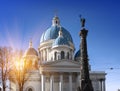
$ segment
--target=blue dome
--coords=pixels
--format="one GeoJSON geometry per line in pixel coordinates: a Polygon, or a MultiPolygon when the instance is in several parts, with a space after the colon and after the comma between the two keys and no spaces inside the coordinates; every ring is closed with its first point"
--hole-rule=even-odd
{"type": "MultiPolygon", "coordinates": [[[[58,33],[60,29],[60,26],[54,25],[56,26],[52,26],[45,31],[42,35],[40,42],[42,42],[52,39],[56,39],[58,37],[58,33]]],[[[72,38],[70,34],[65,28],[61,27],[63,34],[63,35],[67,42],[68,41],[69,41],[73,43],[73,42],[72,38]]]]}
{"type": "Polygon", "coordinates": [[[65,40],[67,39],[62,36],[58,36],[58,39],[57,37],[53,44],[53,46],[62,45],[68,45],[69,47],[69,44],[67,40],[65,40]]]}
{"type": "Polygon", "coordinates": [[[76,52],[75,57],[75,59],[80,57],[81,56],[80,53],[80,49],[76,52]]]}

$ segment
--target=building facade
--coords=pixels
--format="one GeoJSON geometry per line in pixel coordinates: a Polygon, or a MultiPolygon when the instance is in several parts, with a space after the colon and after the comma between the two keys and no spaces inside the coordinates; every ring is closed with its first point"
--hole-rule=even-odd
{"type": "MultiPolygon", "coordinates": [[[[72,37],[68,30],[66,30],[62,25],[61,27],[59,17],[55,16],[52,20],[52,24],[51,27],[46,30],[42,35],[40,40],[40,44],[38,48],[38,50],[35,50],[32,45],[32,41],[30,41],[29,46],[29,47],[26,51],[24,57],[24,61],[29,64],[31,64],[30,66],[29,79],[25,82],[24,87],[24,91],[77,91],[80,85],[80,69],[81,65],[80,60],[80,50],[77,51],[77,53],[74,53],[75,51],[74,43],[73,42],[72,37]]],[[[103,71],[91,71],[90,66],[89,67],[90,74],[90,78],[91,80],[93,85],[94,91],[105,91],[105,77],[106,73],[103,71]]],[[[11,87],[13,91],[14,91],[18,90],[18,86],[11,82],[11,87]]]]}

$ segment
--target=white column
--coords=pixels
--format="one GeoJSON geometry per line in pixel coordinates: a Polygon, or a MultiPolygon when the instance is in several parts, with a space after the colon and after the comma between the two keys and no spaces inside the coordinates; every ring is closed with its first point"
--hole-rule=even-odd
{"type": "Polygon", "coordinates": [[[45,91],[45,77],[42,73],[41,78],[41,83],[42,87],[41,85],[41,91],[45,91]]]}
{"type": "Polygon", "coordinates": [[[73,61],[74,59],[74,55],[73,54],[74,54],[72,50],[72,59],[73,61]]]}
{"type": "Polygon", "coordinates": [[[60,74],[60,80],[59,87],[59,91],[63,91],[63,76],[64,75],[60,74]]]}
{"type": "Polygon", "coordinates": [[[47,54],[46,49],[45,50],[45,61],[48,61],[46,60],[47,56],[46,58],[47,54]]]}
{"type": "Polygon", "coordinates": [[[41,55],[42,53],[42,63],[44,61],[43,50],[42,51],[41,55]]]}
{"type": "Polygon", "coordinates": [[[105,91],[105,80],[104,78],[102,86],[103,90],[101,91],[105,91]]]}
{"type": "Polygon", "coordinates": [[[43,61],[45,61],[45,50],[43,50],[43,61]]]}
{"type": "Polygon", "coordinates": [[[58,54],[58,60],[62,59],[61,58],[61,54],[59,52],[58,54]]]}
{"type": "Polygon", "coordinates": [[[41,54],[43,54],[41,49],[40,54],[40,59],[43,60],[43,55],[41,54]]]}
{"type": "Polygon", "coordinates": [[[75,87],[77,90],[79,86],[80,88],[80,75],[78,73],[77,75],[75,87]]]}
{"type": "Polygon", "coordinates": [[[100,89],[98,90],[102,91],[102,79],[99,79],[99,87],[100,89]]]}
{"type": "Polygon", "coordinates": [[[72,74],[70,72],[69,77],[69,91],[72,91],[72,74]]]}
{"type": "Polygon", "coordinates": [[[51,75],[50,80],[50,91],[54,91],[54,77],[55,76],[51,75]]]}
{"type": "Polygon", "coordinates": [[[43,50],[43,61],[45,61],[45,50],[43,50]]]}
{"type": "Polygon", "coordinates": [[[47,61],[49,61],[49,52],[47,48],[47,55],[46,53],[47,57],[47,61]]]}

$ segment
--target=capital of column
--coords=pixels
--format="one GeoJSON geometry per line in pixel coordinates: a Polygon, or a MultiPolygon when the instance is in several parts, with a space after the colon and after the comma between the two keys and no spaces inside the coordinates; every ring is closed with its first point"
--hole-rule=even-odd
{"type": "Polygon", "coordinates": [[[105,78],[101,78],[101,79],[98,80],[100,81],[105,81],[105,78]]]}

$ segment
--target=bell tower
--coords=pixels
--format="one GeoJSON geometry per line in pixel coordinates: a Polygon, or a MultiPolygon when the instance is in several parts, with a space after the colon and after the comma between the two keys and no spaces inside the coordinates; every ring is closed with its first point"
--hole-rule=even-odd
{"type": "Polygon", "coordinates": [[[86,37],[87,37],[88,30],[85,29],[85,18],[81,18],[81,26],[82,28],[79,35],[80,35],[81,39],[80,47],[81,51],[80,50],[81,57],[81,61],[80,76],[81,76],[80,83],[80,91],[93,91],[93,89],[91,81],[89,75],[89,70],[88,66],[89,66],[88,60],[87,47],[87,41],[86,37]]]}

